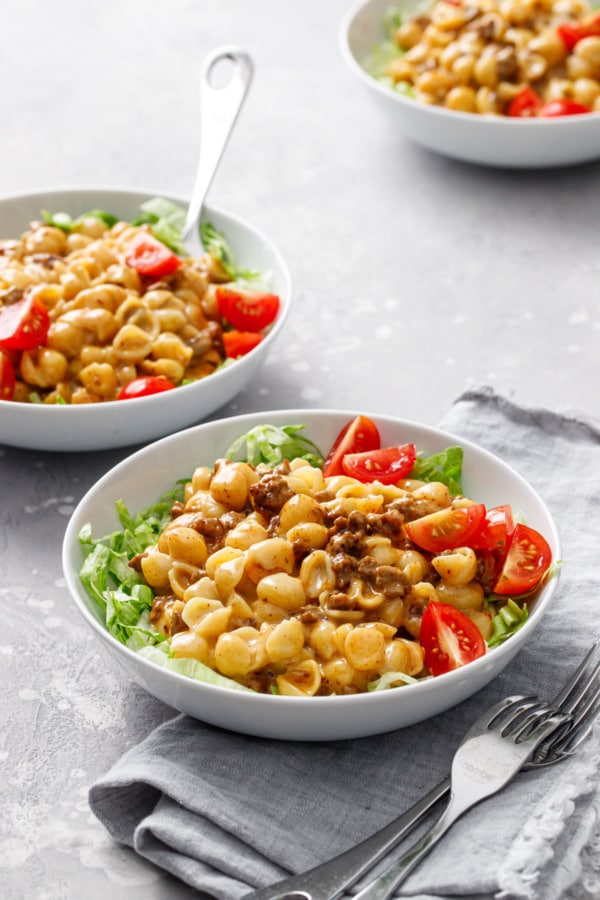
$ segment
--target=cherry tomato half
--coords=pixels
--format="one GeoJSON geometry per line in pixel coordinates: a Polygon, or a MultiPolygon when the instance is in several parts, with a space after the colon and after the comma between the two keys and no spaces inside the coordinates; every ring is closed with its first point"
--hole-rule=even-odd
{"type": "Polygon", "coordinates": [[[364,451],[365,452],[345,454],[342,458],[342,468],[344,473],[362,482],[370,482],[377,481],[383,484],[394,484],[408,476],[415,464],[417,451],[414,444],[410,443],[404,445],[364,451]]]}
{"type": "Polygon", "coordinates": [[[245,355],[255,348],[263,339],[263,335],[255,332],[231,330],[223,333],[223,341],[227,357],[232,358],[237,358],[245,355]]]}
{"type": "Polygon", "coordinates": [[[461,546],[470,546],[470,540],[480,529],[484,519],[486,510],[483,503],[469,506],[455,508],[449,507],[406,523],[405,528],[411,540],[419,547],[433,553],[438,553],[444,550],[454,549],[461,546]]]}
{"type": "Polygon", "coordinates": [[[9,350],[29,350],[46,343],[50,323],[49,315],[42,301],[35,297],[23,297],[22,299],[0,308],[0,347],[9,350]]]}
{"type": "Polygon", "coordinates": [[[14,397],[15,379],[15,372],[12,364],[7,354],[0,351],[0,400],[10,400],[14,397]]]}
{"type": "Polygon", "coordinates": [[[542,104],[541,98],[530,86],[526,86],[511,100],[508,106],[507,113],[508,117],[534,117],[538,115],[538,111],[542,104]]]}
{"type": "Polygon", "coordinates": [[[367,451],[372,451],[380,448],[380,436],[376,425],[368,416],[359,415],[345,425],[336,438],[327,456],[322,470],[325,477],[344,474],[342,466],[342,460],[345,455],[367,451]]]}
{"type": "Polygon", "coordinates": [[[236,329],[242,331],[257,332],[261,331],[273,322],[277,315],[280,305],[280,301],[278,295],[255,291],[237,289],[227,286],[219,286],[216,290],[216,297],[221,315],[236,329]]]}
{"type": "Polygon", "coordinates": [[[169,379],[164,376],[141,376],[134,379],[123,387],[117,397],[118,400],[134,399],[159,393],[169,390],[174,389],[175,385],[169,379]]]}
{"type": "Polygon", "coordinates": [[[558,26],[557,31],[569,51],[572,51],[578,42],[586,37],[595,36],[600,36],[600,16],[597,15],[587,22],[571,23],[566,22],[558,26]]]}
{"type": "Polygon", "coordinates": [[[450,605],[433,601],[427,604],[421,622],[419,640],[424,650],[425,664],[433,676],[441,675],[465,665],[484,655],[486,651],[485,642],[478,628],[464,613],[450,605]]]}
{"type": "Polygon", "coordinates": [[[503,595],[512,595],[524,593],[530,591],[538,585],[549,568],[552,561],[552,552],[545,538],[536,530],[519,522],[515,527],[500,574],[493,588],[495,593],[503,595]]]}
{"type": "Polygon", "coordinates": [[[538,109],[538,117],[557,117],[583,114],[592,112],[590,108],[572,100],[564,99],[557,99],[544,104],[538,109]]]}
{"type": "Polygon", "coordinates": [[[182,260],[162,243],[149,234],[140,234],[132,242],[129,249],[129,253],[126,258],[127,265],[145,276],[160,277],[169,275],[182,265],[182,260]]]}
{"type": "Polygon", "coordinates": [[[510,538],[514,530],[514,523],[511,508],[508,504],[488,509],[485,516],[480,529],[471,540],[469,546],[474,549],[490,550],[504,556],[508,548],[510,538]]]}

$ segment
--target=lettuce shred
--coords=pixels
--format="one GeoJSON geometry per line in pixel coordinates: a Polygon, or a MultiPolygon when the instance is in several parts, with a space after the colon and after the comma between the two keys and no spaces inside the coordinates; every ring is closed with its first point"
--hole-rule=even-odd
{"type": "Polygon", "coordinates": [[[458,496],[463,494],[462,483],[463,449],[459,446],[452,446],[437,454],[426,457],[419,455],[410,476],[427,482],[438,481],[446,485],[453,496],[458,496]]]}
{"type": "Polygon", "coordinates": [[[296,458],[306,459],[312,466],[319,467],[323,465],[324,458],[321,452],[314,442],[300,433],[306,426],[302,425],[292,425],[280,427],[269,425],[262,425],[254,428],[239,438],[230,446],[225,455],[230,460],[247,462],[254,466],[263,463],[273,467],[278,465],[284,460],[292,460],[296,458]]]}
{"type": "Polygon", "coordinates": [[[79,538],[83,555],[83,561],[79,575],[82,583],[103,616],[107,630],[120,642],[134,649],[147,644],[161,642],[164,638],[152,630],[148,622],[144,622],[144,615],[150,611],[154,595],[152,590],[137,571],[129,565],[130,560],[149,546],[155,544],[160,533],[170,519],[170,511],[174,501],[182,497],[181,489],[177,488],[162,497],[159,502],[132,516],[122,501],[118,501],[116,505],[121,528],[98,539],[93,539],[91,527],[88,523],[80,531],[79,538]]]}
{"type": "Polygon", "coordinates": [[[487,642],[488,647],[498,646],[510,637],[524,625],[528,618],[528,609],[526,604],[520,606],[511,598],[501,607],[492,620],[492,634],[490,638],[487,642]]]}
{"type": "Polygon", "coordinates": [[[426,679],[417,679],[402,672],[386,672],[376,680],[368,684],[368,692],[376,692],[402,686],[408,684],[415,684],[426,679]]]}
{"type": "Polygon", "coordinates": [[[189,658],[173,658],[163,649],[165,644],[142,647],[138,652],[140,656],[173,672],[201,682],[246,692],[254,693],[252,690],[230,678],[226,677],[195,659],[189,658]]]}

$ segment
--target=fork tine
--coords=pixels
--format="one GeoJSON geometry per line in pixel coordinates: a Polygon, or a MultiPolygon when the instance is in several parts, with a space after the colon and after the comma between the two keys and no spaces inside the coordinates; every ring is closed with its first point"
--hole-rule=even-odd
{"type": "Polygon", "coordinates": [[[584,707],[573,720],[571,725],[566,734],[563,742],[559,741],[564,752],[570,755],[575,752],[580,745],[585,741],[592,731],[596,719],[600,713],[600,686],[598,686],[593,694],[587,701],[584,707]]]}
{"type": "MultiPolygon", "coordinates": [[[[533,695],[512,695],[504,698],[493,706],[487,712],[486,724],[490,725],[502,716],[518,708],[517,714],[521,714],[523,710],[539,702],[538,698],[533,695]]],[[[479,724],[484,725],[483,716],[479,724]]]]}
{"type": "Polygon", "coordinates": [[[490,719],[488,724],[492,725],[496,720],[500,718],[500,712],[505,714],[501,722],[497,722],[500,729],[500,734],[503,736],[509,735],[516,728],[520,728],[524,724],[523,717],[532,714],[532,712],[543,705],[546,713],[550,712],[548,706],[540,702],[538,698],[525,696],[516,696],[508,698],[502,709],[494,716],[490,719]]]}
{"type": "Polygon", "coordinates": [[[599,645],[597,642],[591,648],[563,689],[551,703],[559,711],[569,713],[571,718],[564,728],[556,732],[538,747],[532,761],[535,767],[547,765],[554,761],[571,756],[586,739],[592,730],[595,719],[600,712],[600,685],[598,681],[600,670],[600,661],[596,662],[589,672],[590,663],[599,645]]]}
{"type": "Polygon", "coordinates": [[[591,720],[581,729],[580,729],[575,733],[571,733],[562,748],[562,756],[573,756],[577,750],[581,745],[587,739],[591,733],[600,708],[598,709],[591,720]]]}
{"type": "Polygon", "coordinates": [[[598,680],[597,676],[600,672],[600,660],[595,666],[579,696],[576,702],[572,704],[570,711],[574,717],[574,721],[584,717],[597,700],[600,693],[600,686],[596,687],[594,693],[588,696],[588,692],[598,680]]]}
{"type": "MultiPolygon", "coordinates": [[[[513,738],[518,742],[524,740],[533,735],[538,725],[543,724],[551,715],[554,711],[546,703],[539,703],[529,710],[522,722],[516,721],[516,731],[513,731],[513,738]]],[[[501,733],[503,737],[511,730],[506,728],[501,733]]],[[[513,719],[518,719],[518,717],[513,717],[513,719]]]]}
{"type": "MultiPolygon", "coordinates": [[[[560,692],[556,695],[551,704],[556,708],[571,712],[572,708],[578,701],[571,696],[580,689],[583,680],[588,666],[600,643],[597,642],[592,645],[584,658],[576,670],[560,692]]],[[[588,676],[586,683],[583,689],[585,691],[590,679],[596,675],[600,666],[600,661],[594,669],[592,676],[588,676]]]]}

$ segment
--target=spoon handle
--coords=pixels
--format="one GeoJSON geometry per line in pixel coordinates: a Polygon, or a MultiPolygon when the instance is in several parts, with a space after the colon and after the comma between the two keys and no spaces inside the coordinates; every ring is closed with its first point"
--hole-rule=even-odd
{"type": "Polygon", "coordinates": [[[209,188],[222,155],[251,83],[253,72],[252,60],[247,53],[233,46],[226,46],[215,49],[204,61],[201,72],[201,109],[202,121],[200,158],[194,186],[189,204],[183,236],[184,240],[194,242],[198,233],[198,224],[206,194],[209,188]],[[217,68],[223,63],[234,67],[225,86],[220,86],[215,83],[218,79],[217,68]]]}

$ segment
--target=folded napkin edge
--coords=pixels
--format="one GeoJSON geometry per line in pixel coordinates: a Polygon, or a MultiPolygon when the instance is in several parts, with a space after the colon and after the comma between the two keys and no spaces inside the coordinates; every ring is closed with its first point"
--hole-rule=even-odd
{"type": "Polygon", "coordinates": [[[552,410],[547,407],[519,402],[507,396],[496,391],[493,387],[484,384],[479,386],[468,388],[455,397],[450,408],[441,418],[442,422],[455,407],[462,403],[470,402],[492,404],[501,412],[508,416],[515,422],[523,422],[534,423],[540,426],[545,431],[553,432],[559,424],[571,423],[585,431],[595,442],[600,443],[600,419],[585,414],[581,411],[574,409],[552,410]]]}

